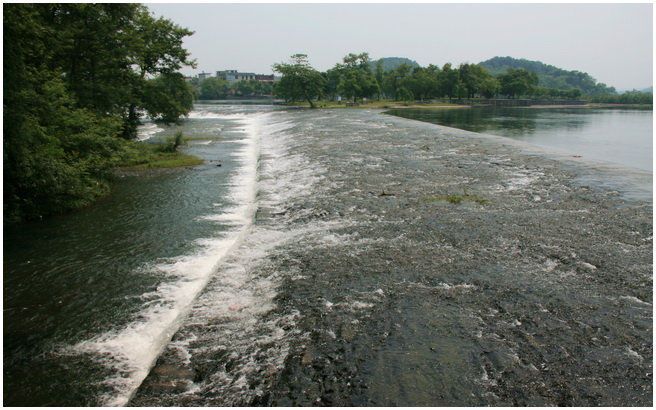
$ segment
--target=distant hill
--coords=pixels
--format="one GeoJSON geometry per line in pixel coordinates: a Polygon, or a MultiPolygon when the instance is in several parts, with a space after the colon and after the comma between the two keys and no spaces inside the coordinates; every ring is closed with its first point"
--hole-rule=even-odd
{"type": "Polygon", "coordinates": [[[415,61],[407,58],[399,57],[386,57],[376,60],[370,61],[370,65],[373,72],[374,71],[378,62],[378,61],[382,61],[383,71],[390,71],[395,69],[401,65],[406,64],[412,67],[419,67],[419,64],[415,61]]]}
{"type": "Polygon", "coordinates": [[[485,61],[478,63],[494,75],[498,75],[506,71],[510,68],[522,68],[537,74],[540,86],[565,90],[570,89],[578,88],[585,94],[596,95],[600,94],[615,93],[615,89],[602,83],[598,83],[593,77],[586,73],[574,70],[572,71],[563,69],[537,61],[507,57],[501,57],[497,56],[485,61]]]}

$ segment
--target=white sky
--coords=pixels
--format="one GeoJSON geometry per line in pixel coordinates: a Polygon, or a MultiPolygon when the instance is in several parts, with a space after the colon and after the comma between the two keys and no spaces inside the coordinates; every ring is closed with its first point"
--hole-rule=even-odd
{"type": "Polygon", "coordinates": [[[157,15],[161,15],[197,32],[184,43],[198,63],[198,68],[183,70],[187,74],[228,69],[270,74],[272,63],[284,61],[294,53],[307,53],[313,66],[321,70],[330,68],[349,52],[367,51],[372,58],[396,56],[414,59],[422,65],[467,62],[476,63],[495,56],[507,56],[537,60],[563,68],[587,72],[598,80],[619,89],[644,88],[652,85],[653,41],[651,4],[151,4],[147,6],[157,15]]]}

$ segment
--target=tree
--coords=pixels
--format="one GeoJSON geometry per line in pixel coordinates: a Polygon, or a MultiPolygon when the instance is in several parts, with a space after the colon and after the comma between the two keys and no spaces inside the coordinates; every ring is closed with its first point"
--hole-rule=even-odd
{"type": "Polygon", "coordinates": [[[382,96],[383,92],[381,91],[383,90],[384,74],[385,74],[383,66],[383,61],[379,59],[376,63],[375,68],[375,77],[378,87],[379,92],[378,95],[378,99],[380,100],[382,96]]]}
{"type": "Polygon", "coordinates": [[[580,97],[581,95],[582,94],[580,89],[576,88],[567,91],[567,98],[572,99],[576,99],[580,97]]]}
{"type": "Polygon", "coordinates": [[[416,67],[413,71],[411,76],[403,81],[403,85],[409,89],[413,95],[415,99],[418,98],[423,101],[426,98],[431,98],[436,95],[438,82],[437,77],[438,68],[432,65],[427,68],[416,67]]]}
{"type": "Polygon", "coordinates": [[[3,155],[5,219],[30,219],[85,206],[108,190],[107,178],[109,169],[117,164],[125,153],[126,143],[120,137],[125,130],[125,120],[130,107],[149,110],[154,115],[171,120],[185,113],[190,103],[183,78],[174,75],[176,65],[187,58],[168,57],[185,55],[186,51],[166,48],[187,31],[167,32],[164,27],[173,28],[173,23],[160,21],[159,37],[168,39],[155,42],[142,39],[146,19],[154,20],[143,6],[126,4],[9,4],[3,7],[4,36],[3,41],[3,155]],[[140,79],[137,63],[146,55],[136,55],[137,44],[157,44],[158,63],[140,79]],[[149,80],[151,73],[165,72],[167,77],[149,80]]]}
{"type": "Polygon", "coordinates": [[[144,89],[144,98],[143,105],[150,117],[156,120],[160,120],[165,123],[172,123],[177,121],[180,116],[187,115],[193,107],[194,94],[193,89],[184,79],[183,75],[179,73],[166,73],[146,82],[144,89]]]}
{"type": "Polygon", "coordinates": [[[461,91],[461,87],[457,89],[458,84],[459,80],[459,71],[452,68],[452,65],[449,63],[445,63],[438,77],[438,88],[440,96],[446,96],[451,100],[457,93],[457,91],[461,91]]]}
{"type": "Polygon", "coordinates": [[[152,17],[147,8],[137,4],[47,4],[39,7],[43,20],[43,26],[49,28],[55,44],[51,64],[61,69],[68,91],[73,94],[79,107],[87,108],[102,115],[109,113],[121,115],[124,120],[123,136],[129,139],[134,137],[139,120],[138,112],[144,109],[144,93],[147,80],[161,74],[173,73],[185,65],[195,66],[187,51],[182,46],[182,38],[194,33],[178,26],[166,19],[152,17]]]}
{"type": "Polygon", "coordinates": [[[406,64],[401,64],[396,69],[388,71],[385,75],[383,83],[383,88],[384,92],[388,97],[392,97],[394,100],[407,99],[409,92],[405,86],[407,80],[411,74],[412,68],[406,64]],[[402,97],[398,94],[401,88],[405,89],[402,97]]]}
{"type": "Polygon", "coordinates": [[[356,102],[358,98],[365,98],[380,94],[380,88],[375,78],[371,72],[368,53],[355,54],[351,53],[343,58],[343,64],[335,68],[341,73],[338,90],[343,96],[356,102]]]}
{"type": "Polygon", "coordinates": [[[136,128],[139,122],[138,110],[143,104],[145,81],[148,76],[173,73],[185,66],[195,67],[195,61],[189,58],[189,53],[182,45],[184,37],[192,35],[193,31],[181,27],[162,17],[155,19],[145,7],[139,7],[135,15],[134,22],[131,28],[130,33],[132,37],[131,48],[131,64],[137,67],[136,76],[132,78],[132,102],[129,106],[124,121],[124,137],[130,139],[136,137],[136,128]]]}
{"type": "Polygon", "coordinates": [[[463,85],[467,98],[474,98],[478,95],[482,95],[484,86],[485,86],[485,94],[488,96],[496,94],[496,82],[491,74],[486,69],[479,65],[473,64],[461,64],[458,69],[459,73],[459,78],[463,85]]]}
{"type": "Polygon", "coordinates": [[[275,94],[289,102],[292,101],[306,100],[310,104],[311,108],[315,108],[313,100],[321,97],[325,81],[322,75],[318,71],[311,67],[305,54],[296,54],[291,57],[291,62],[274,64],[273,69],[282,75],[281,80],[277,83],[274,91],[275,94]]]}
{"type": "Polygon", "coordinates": [[[513,98],[517,96],[526,95],[531,93],[533,89],[538,83],[538,78],[536,74],[523,69],[508,69],[507,72],[498,77],[501,87],[501,93],[513,98]]]}
{"type": "Polygon", "coordinates": [[[228,82],[220,78],[214,77],[210,77],[205,79],[200,83],[200,87],[199,98],[203,100],[214,100],[224,98],[228,95],[229,89],[228,82]]]}
{"type": "Polygon", "coordinates": [[[490,75],[490,76],[484,78],[481,82],[479,86],[479,93],[486,98],[494,98],[498,93],[500,89],[500,84],[498,80],[490,75]]]}
{"type": "Polygon", "coordinates": [[[338,88],[340,80],[342,75],[341,67],[342,66],[338,65],[333,68],[329,69],[324,73],[321,74],[324,78],[324,93],[329,99],[333,100],[337,97],[338,93],[338,88]]]}

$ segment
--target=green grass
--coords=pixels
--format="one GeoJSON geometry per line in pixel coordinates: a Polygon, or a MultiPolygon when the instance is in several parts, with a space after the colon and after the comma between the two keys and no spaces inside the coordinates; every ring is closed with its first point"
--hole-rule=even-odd
{"type": "Polygon", "coordinates": [[[127,167],[135,170],[144,169],[169,168],[195,166],[203,163],[203,160],[197,157],[190,155],[177,152],[172,153],[158,153],[147,158],[143,162],[127,166],[127,167]]]}
{"type": "Polygon", "coordinates": [[[152,144],[140,142],[130,142],[127,146],[121,162],[118,164],[118,168],[129,170],[140,170],[166,168],[186,167],[198,165],[204,162],[202,159],[192,155],[182,153],[176,150],[171,151],[171,141],[161,144],[152,144]]]}
{"type": "Polygon", "coordinates": [[[465,194],[466,195],[451,194],[448,195],[435,195],[426,197],[423,199],[427,202],[447,202],[453,204],[459,204],[465,201],[474,202],[481,205],[489,204],[489,200],[476,195],[471,195],[465,194]]]}

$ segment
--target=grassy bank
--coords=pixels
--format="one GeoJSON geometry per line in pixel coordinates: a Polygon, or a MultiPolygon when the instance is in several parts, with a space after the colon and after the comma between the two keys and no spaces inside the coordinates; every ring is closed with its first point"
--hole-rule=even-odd
{"type": "Polygon", "coordinates": [[[136,142],[132,143],[126,147],[125,155],[122,161],[116,168],[120,170],[128,170],[135,171],[152,169],[171,168],[194,166],[203,163],[202,159],[192,155],[181,153],[177,149],[183,142],[181,139],[177,144],[172,140],[161,144],[152,144],[140,142],[136,142]]]}

